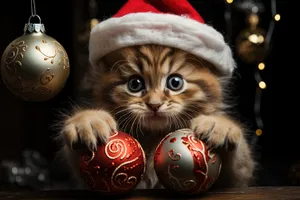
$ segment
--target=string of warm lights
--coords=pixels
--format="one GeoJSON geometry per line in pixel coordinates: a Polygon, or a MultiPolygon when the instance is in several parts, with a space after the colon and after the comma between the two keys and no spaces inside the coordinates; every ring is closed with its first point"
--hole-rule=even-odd
{"type": "MultiPolygon", "coordinates": [[[[256,125],[257,127],[255,132],[256,136],[261,136],[263,132],[264,124],[261,115],[261,106],[262,92],[267,88],[267,84],[266,83],[262,78],[260,74],[266,67],[266,63],[263,61],[256,64],[256,67],[254,71],[254,77],[257,83],[257,86],[255,96],[254,110],[256,125]]],[[[260,42],[264,41],[264,47],[265,55],[269,55],[268,54],[270,50],[270,44],[273,32],[275,27],[275,23],[279,21],[281,18],[280,14],[277,13],[276,2],[276,0],[271,0],[271,12],[272,18],[270,21],[268,29],[264,37],[258,38],[250,38],[251,34],[248,39],[251,43],[253,39],[260,40],[260,42]]],[[[231,37],[231,30],[232,26],[231,21],[231,10],[230,5],[234,3],[235,0],[226,0],[226,4],[225,18],[227,25],[227,32],[231,37]]],[[[258,9],[257,6],[253,6],[250,10],[254,11],[258,9]]],[[[250,0],[248,5],[256,5],[250,0]]],[[[255,137],[252,143],[256,143],[257,137],[255,137]]],[[[256,43],[258,42],[253,42],[256,43]]]]}
{"type": "MultiPolygon", "coordinates": [[[[261,108],[260,107],[261,102],[262,90],[266,89],[267,85],[266,84],[262,79],[260,75],[260,71],[263,71],[265,68],[265,62],[260,62],[257,66],[257,70],[255,70],[255,80],[257,81],[258,85],[256,92],[255,103],[254,109],[256,117],[256,123],[258,128],[256,130],[256,135],[258,136],[262,135],[264,126],[260,113],[261,108]]],[[[269,24],[268,30],[265,37],[265,51],[268,56],[270,49],[270,44],[271,40],[274,30],[275,26],[275,22],[279,21],[281,17],[277,12],[276,4],[276,0],[271,0],[271,12],[272,18],[269,24]]]]}

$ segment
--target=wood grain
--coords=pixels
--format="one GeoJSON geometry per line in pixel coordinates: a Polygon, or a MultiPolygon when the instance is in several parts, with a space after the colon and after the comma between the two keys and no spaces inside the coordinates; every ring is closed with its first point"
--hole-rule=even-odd
{"type": "MultiPolygon", "coordinates": [[[[123,197],[119,197],[118,199],[130,200],[133,199],[137,200],[164,199],[190,199],[213,200],[223,200],[227,199],[234,200],[294,200],[300,200],[300,187],[253,187],[241,190],[237,189],[229,189],[218,191],[210,191],[204,194],[192,197],[181,197],[175,194],[171,194],[165,190],[137,190],[133,192],[133,193],[123,197]]],[[[95,192],[87,191],[16,191],[7,191],[9,192],[2,191],[0,194],[0,200],[66,200],[77,200],[100,199],[108,199],[95,192]]]]}

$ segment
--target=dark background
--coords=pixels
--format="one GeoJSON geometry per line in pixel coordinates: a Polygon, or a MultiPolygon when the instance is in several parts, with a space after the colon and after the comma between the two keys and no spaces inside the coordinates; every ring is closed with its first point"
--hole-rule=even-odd
{"type": "MultiPolygon", "coordinates": [[[[83,71],[87,64],[87,40],[81,40],[89,18],[89,1],[79,0],[67,0],[61,1],[53,0],[51,1],[36,1],[37,7],[37,13],[42,19],[48,35],[52,36],[64,46],[69,55],[71,67],[71,73],[66,86],[60,94],[47,102],[37,103],[25,102],[14,97],[0,81],[0,161],[9,161],[16,163],[24,159],[24,151],[29,149],[38,152],[50,164],[44,165],[35,163],[50,173],[46,185],[50,182],[51,187],[58,187],[59,183],[64,181],[67,176],[62,167],[55,164],[55,154],[59,147],[52,139],[58,132],[51,127],[58,119],[58,110],[71,108],[69,103],[76,100],[77,87],[83,71]]],[[[260,74],[267,85],[267,89],[263,91],[261,102],[261,115],[264,122],[263,134],[256,140],[255,147],[257,160],[260,165],[257,185],[300,185],[300,152],[297,138],[299,133],[297,110],[298,110],[296,98],[298,92],[297,71],[298,38],[295,28],[297,21],[297,12],[292,11],[296,1],[277,0],[277,10],[282,19],[276,23],[272,39],[272,47],[270,55],[265,59],[266,69],[260,74]]],[[[250,65],[243,62],[235,55],[238,65],[235,75],[235,84],[236,88],[231,91],[236,95],[236,108],[242,118],[254,132],[256,127],[253,108],[255,92],[257,85],[253,76],[256,65],[250,65]]],[[[0,22],[1,26],[0,41],[0,53],[2,54],[7,45],[14,39],[23,34],[23,28],[30,15],[30,0],[25,1],[6,1],[5,5],[0,5],[0,22]]],[[[221,0],[190,0],[191,4],[199,11],[206,22],[212,25],[218,30],[226,35],[226,25],[224,17],[225,7],[225,2],[221,0]]],[[[97,18],[102,19],[113,15],[126,0],[98,0],[98,7],[97,18]]],[[[234,40],[239,33],[245,26],[245,13],[232,9],[232,36],[227,38],[234,51],[236,47],[234,40]]],[[[270,1],[264,0],[265,12],[261,14],[261,20],[260,27],[266,30],[272,17],[270,11],[270,1]]],[[[0,178],[3,187],[9,187],[15,185],[15,181],[8,181],[9,167],[3,167],[0,178]]],[[[22,186],[34,186],[32,182],[28,181],[22,186]]],[[[253,133],[251,140],[256,137],[253,133]]],[[[22,169],[22,161],[19,165],[22,169]]]]}

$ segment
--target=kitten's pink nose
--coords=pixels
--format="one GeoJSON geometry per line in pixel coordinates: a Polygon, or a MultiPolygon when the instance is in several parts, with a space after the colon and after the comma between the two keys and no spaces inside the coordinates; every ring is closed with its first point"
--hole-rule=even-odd
{"type": "Polygon", "coordinates": [[[149,108],[155,112],[158,111],[158,110],[162,104],[146,104],[148,108],[149,108]]]}

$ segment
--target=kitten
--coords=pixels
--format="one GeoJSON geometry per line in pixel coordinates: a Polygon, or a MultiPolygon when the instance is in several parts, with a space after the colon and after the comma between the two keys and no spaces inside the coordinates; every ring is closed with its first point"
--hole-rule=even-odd
{"type": "Polygon", "coordinates": [[[127,47],[110,53],[101,60],[98,67],[91,70],[88,76],[92,92],[91,108],[79,110],[65,120],[61,133],[61,138],[64,144],[63,153],[78,179],[77,180],[82,182],[78,172],[78,153],[74,148],[79,142],[94,151],[98,142],[105,143],[112,131],[119,130],[132,134],[141,144],[147,156],[147,170],[144,178],[137,188],[161,188],[153,167],[153,152],[161,139],[168,133],[183,128],[190,128],[196,133],[198,138],[205,140],[210,147],[219,151],[223,161],[223,165],[219,179],[214,185],[218,187],[247,187],[251,182],[255,166],[250,147],[245,138],[245,133],[241,124],[228,116],[225,111],[226,105],[224,100],[226,93],[225,87],[228,80],[223,80],[220,72],[213,65],[182,50],[156,45],[140,45],[142,46],[127,47]]]}

